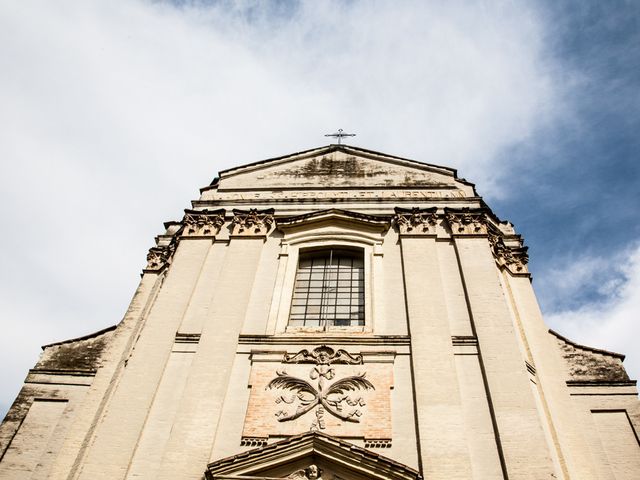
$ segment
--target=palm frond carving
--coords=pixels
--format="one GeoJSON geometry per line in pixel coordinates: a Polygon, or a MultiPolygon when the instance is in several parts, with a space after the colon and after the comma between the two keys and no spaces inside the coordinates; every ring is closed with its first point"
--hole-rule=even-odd
{"type": "Polygon", "coordinates": [[[375,390],[374,385],[366,378],[364,373],[359,375],[347,377],[337,381],[330,385],[325,394],[325,396],[332,394],[344,394],[349,391],[364,390],[375,390]]]}
{"type": "Polygon", "coordinates": [[[303,392],[308,393],[316,397],[318,396],[318,391],[309,383],[302,379],[288,375],[284,372],[277,372],[277,377],[271,380],[267,386],[266,389],[280,388],[293,391],[298,393],[303,392]]]}

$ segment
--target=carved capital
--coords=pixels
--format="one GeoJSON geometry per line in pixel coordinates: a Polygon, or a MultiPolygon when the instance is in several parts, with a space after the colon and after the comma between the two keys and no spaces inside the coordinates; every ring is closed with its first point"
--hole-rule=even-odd
{"type": "Polygon", "coordinates": [[[528,273],[527,265],[528,261],[527,247],[521,246],[514,247],[506,245],[502,236],[493,232],[489,232],[489,240],[494,257],[498,266],[507,268],[512,273],[517,274],[528,273]]]}
{"type": "Polygon", "coordinates": [[[275,223],[273,214],[275,210],[271,209],[263,210],[251,209],[247,211],[233,209],[234,216],[232,222],[232,235],[253,236],[260,236],[267,235],[271,230],[275,223]]]}
{"type": "Polygon", "coordinates": [[[393,220],[401,235],[435,235],[437,222],[436,208],[422,209],[416,207],[411,209],[405,209],[396,207],[393,220]]]}
{"type": "Polygon", "coordinates": [[[445,212],[445,216],[451,230],[452,235],[486,235],[488,230],[487,229],[486,214],[481,211],[462,210],[458,211],[452,211],[447,209],[445,212]]]}
{"type": "Polygon", "coordinates": [[[217,235],[224,224],[224,210],[209,211],[207,210],[198,211],[194,210],[186,210],[183,222],[184,227],[183,236],[213,236],[217,235]]]}
{"type": "Polygon", "coordinates": [[[159,272],[168,266],[170,262],[176,246],[173,243],[168,245],[151,247],[147,255],[147,265],[144,271],[147,272],[159,272]]]}

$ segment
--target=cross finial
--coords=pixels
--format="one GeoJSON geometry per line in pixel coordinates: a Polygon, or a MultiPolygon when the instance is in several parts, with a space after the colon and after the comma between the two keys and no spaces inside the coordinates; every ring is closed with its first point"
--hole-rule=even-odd
{"type": "Polygon", "coordinates": [[[355,134],[343,133],[343,129],[339,129],[338,132],[331,134],[325,134],[325,137],[333,137],[338,139],[338,145],[342,144],[341,143],[342,138],[347,137],[352,137],[357,135],[355,134]]]}

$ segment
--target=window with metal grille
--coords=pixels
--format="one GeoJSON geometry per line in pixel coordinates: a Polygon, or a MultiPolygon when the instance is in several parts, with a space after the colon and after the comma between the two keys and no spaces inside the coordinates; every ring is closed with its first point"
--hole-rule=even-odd
{"type": "Polygon", "coordinates": [[[289,321],[289,326],[363,326],[365,302],[364,291],[364,265],[363,252],[354,250],[326,249],[300,254],[289,321]]]}

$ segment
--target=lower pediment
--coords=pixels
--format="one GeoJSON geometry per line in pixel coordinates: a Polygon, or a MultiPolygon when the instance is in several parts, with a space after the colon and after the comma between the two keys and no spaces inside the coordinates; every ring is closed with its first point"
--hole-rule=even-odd
{"type": "Polygon", "coordinates": [[[208,480],[229,480],[234,479],[259,480],[281,479],[302,480],[348,480],[385,479],[389,480],[402,479],[421,479],[419,472],[405,465],[340,439],[317,432],[308,432],[230,457],[218,460],[208,465],[205,476],[208,480]]]}

